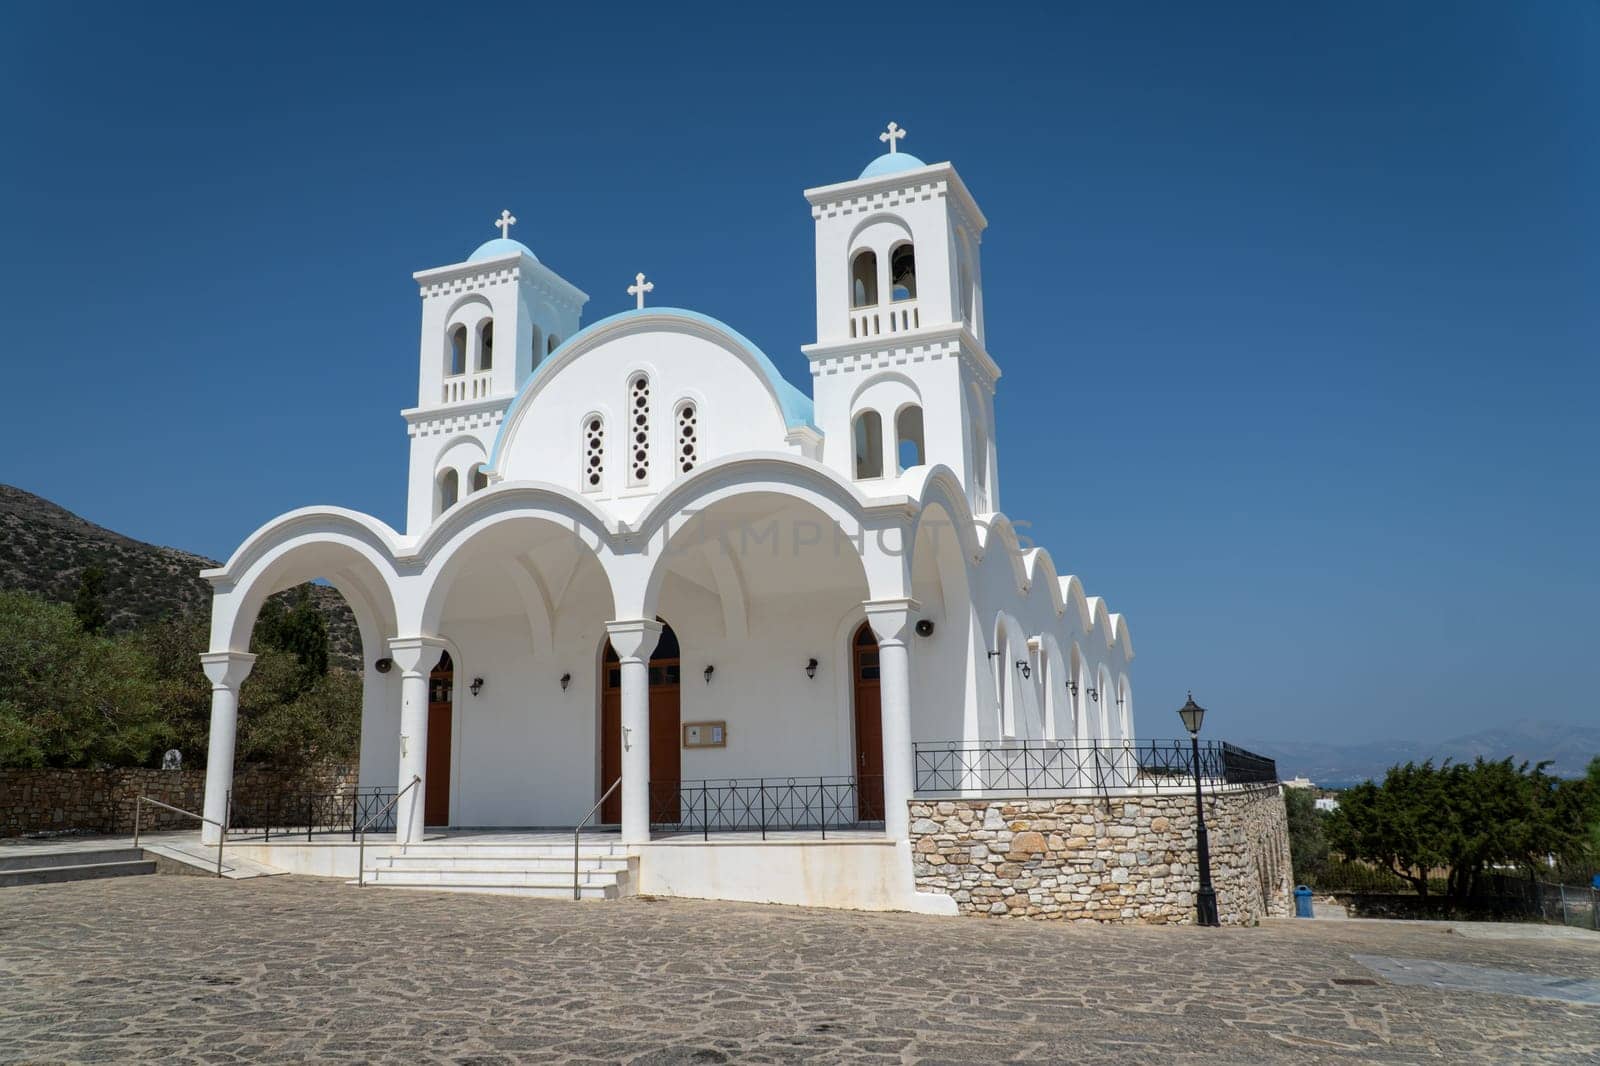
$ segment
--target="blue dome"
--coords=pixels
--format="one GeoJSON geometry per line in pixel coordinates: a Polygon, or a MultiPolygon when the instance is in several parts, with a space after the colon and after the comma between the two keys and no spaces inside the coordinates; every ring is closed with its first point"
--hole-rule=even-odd
{"type": "Polygon", "coordinates": [[[920,159],[908,153],[902,152],[894,152],[881,155],[871,162],[861,173],[858,180],[888,175],[921,168],[927,165],[920,159]]]}
{"type": "Polygon", "coordinates": [[[506,238],[494,238],[480,245],[468,258],[468,262],[481,261],[521,253],[538,262],[537,258],[529,248],[517,240],[506,238]]]}

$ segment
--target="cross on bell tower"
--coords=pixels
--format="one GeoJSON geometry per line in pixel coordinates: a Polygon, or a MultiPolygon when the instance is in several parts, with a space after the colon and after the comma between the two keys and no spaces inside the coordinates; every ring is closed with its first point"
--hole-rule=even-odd
{"type": "Polygon", "coordinates": [[[500,229],[502,239],[507,239],[509,235],[509,228],[518,221],[509,210],[503,210],[499,219],[494,223],[496,227],[500,229]]]}
{"type": "Polygon", "coordinates": [[[895,122],[890,121],[885,132],[879,133],[879,141],[887,143],[889,153],[893,154],[897,152],[897,142],[905,137],[907,131],[899,126],[895,122]]]}
{"type": "Polygon", "coordinates": [[[645,305],[645,294],[653,291],[654,287],[653,282],[647,282],[644,272],[638,272],[636,276],[635,283],[627,288],[627,294],[636,296],[636,309],[643,309],[645,305]]]}

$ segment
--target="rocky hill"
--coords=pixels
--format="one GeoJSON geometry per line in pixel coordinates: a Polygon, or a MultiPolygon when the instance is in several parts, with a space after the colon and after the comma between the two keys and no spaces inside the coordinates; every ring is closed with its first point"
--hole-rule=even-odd
{"type": "MultiPolygon", "coordinates": [[[[217,562],[181,550],[137,541],[95,524],[39,496],[11,486],[0,484],[0,588],[24,590],[56,602],[72,603],[84,569],[97,563],[106,573],[105,603],[109,630],[119,633],[168,616],[206,618],[210,608],[210,586],[198,576],[201,569],[217,566],[217,562]]],[[[350,667],[359,662],[360,648],[356,623],[345,601],[330,587],[312,584],[308,587],[327,621],[331,650],[336,660],[350,667]]]]}
{"type": "Polygon", "coordinates": [[[1494,729],[1432,741],[1374,741],[1344,744],[1315,741],[1243,741],[1245,746],[1276,758],[1281,777],[1306,776],[1319,786],[1346,787],[1367,779],[1381,780],[1388,767],[1409,761],[1470,762],[1478,756],[1492,761],[1506,758],[1533,763],[1549,762],[1548,773],[1572,778],[1583,775],[1590,759],[1600,754],[1600,727],[1527,719],[1509,721],[1494,729]]]}

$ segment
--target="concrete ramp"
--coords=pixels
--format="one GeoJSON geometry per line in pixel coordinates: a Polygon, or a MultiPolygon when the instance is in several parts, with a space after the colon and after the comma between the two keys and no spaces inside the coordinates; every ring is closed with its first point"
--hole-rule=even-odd
{"type": "MultiPolygon", "coordinates": [[[[204,845],[192,838],[179,841],[145,839],[140,846],[149,854],[182,865],[195,873],[215,876],[217,872],[217,849],[213,846],[204,845]]],[[[285,874],[289,871],[262,863],[235,853],[229,848],[225,848],[222,857],[222,877],[226,879],[244,879],[285,874]]]]}

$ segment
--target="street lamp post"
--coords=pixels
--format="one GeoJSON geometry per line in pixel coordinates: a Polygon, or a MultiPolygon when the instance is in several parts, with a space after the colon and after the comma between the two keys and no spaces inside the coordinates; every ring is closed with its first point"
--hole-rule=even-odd
{"type": "Polygon", "coordinates": [[[1194,702],[1191,691],[1186,703],[1178,712],[1185,728],[1189,731],[1191,738],[1196,810],[1196,835],[1199,870],[1199,887],[1197,895],[1197,923],[1202,926],[1216,927],[1220,925],[1215,891],[1212,884],[1210,868],[1208,834],[1204,817],[1201,783],[1201,766],[1198,735],[1206,710],[1194,702]]]}

